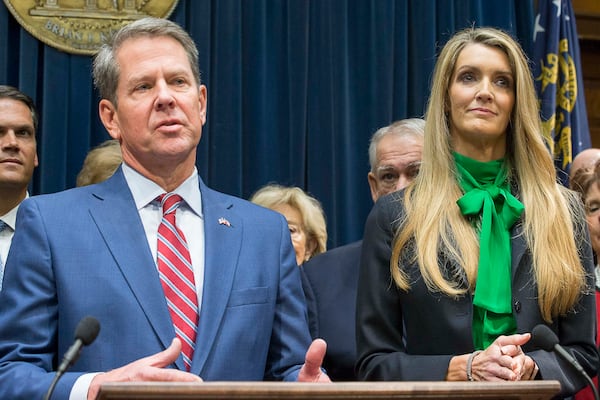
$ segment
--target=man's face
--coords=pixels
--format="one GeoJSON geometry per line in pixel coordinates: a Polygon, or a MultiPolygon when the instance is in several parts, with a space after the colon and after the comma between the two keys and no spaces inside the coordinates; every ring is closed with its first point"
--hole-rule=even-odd
{"type": "Polygon", "coordinates": [[[123,158],[130,166],[143,173],[148,170],[159,169],[164,166],[183,165],[185,169],[192,168],[195,163],[196,147],[200,140],[202,128],[206,115],[206,88],[196,82],[186,53],[179,42],[170,37],[140,38],[127,39],[118,51],[116,57],[121,70],[117,90],[118,107],[104,99],[100,102],[100,114],[104,124],[112,137],[121,141],[123,158]]]}
{"type": "Polygon", "coordinates": [[[379,141],[376,151],[378,161],[374,172],[369,172],[368,177],[372,198],[374,202],[380,197],[386,194],[402,189],[412,182],[418,173],[422,156],[422,138],[409,134],[401,136],[393,134],[388,134],[379,141]]]}
{"type": "Polygon", "coordinates": [[[586,217],[588,224],[592,248],[597,256],[600,256],[600,186],[597,182],[593,182],[585,195],[585,203],[586,217]]]}
{"type": "Polygon", "coordinates": [[[5,189],[25,191],[32,177],[34,169],[39,164],[36,152],[36,142],[34,126],[30,110],[24,102],[8,98],[0,98],[0,188],[5,189]]]}

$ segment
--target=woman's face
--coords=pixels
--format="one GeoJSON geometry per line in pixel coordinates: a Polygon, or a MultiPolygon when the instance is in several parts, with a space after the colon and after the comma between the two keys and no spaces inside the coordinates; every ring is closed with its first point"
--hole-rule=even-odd
{"type": "Polygon", "coordinates": [[[590,185],[585,197],[586,198],[585,203],[586,217],[588,224],[593,250],[597,256],[600,256],[600,186],[599,182],[594,184],[590,185]]]}
{"type": "Polygon", "coordinates": [[[502,158],[506,150],[506,133],[515,101],[514,77],[506,54],[499,49],[481,44],[469,44],[463,48],[457,59],[451,79],[449,89],[449,119],[452,142],[454,150],[461,154],[480,161],[487,161],[502,158]]]}
{"type": "Polygon", "coordinates": [[[312,256],[312,247],[309,242],[302,221],[302,217],[300,211],[294,207],[286,204],[276,206],[272,209],[284,215],[288,223],[289,230],[291,235],[292,242],[296,255],[296,260],[298,265],[302,264],[312,256]]]}

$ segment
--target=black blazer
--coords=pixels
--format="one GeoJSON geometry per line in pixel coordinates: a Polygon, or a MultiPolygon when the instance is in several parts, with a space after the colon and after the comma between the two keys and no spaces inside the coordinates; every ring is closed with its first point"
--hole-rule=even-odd
{"type": "Polygon", "coordinates": [[[355,327],[355,308],[360,256],[362,241],[353,243],[330,250],[314,257],[301,267],[303,280],[303,285],[308,307],[310,331],[313,338],[322,337],[328,344],[323,366],[333,381],[357,381],[354,369],[356,358],[355,327]]]}
{"type": "MultiPolygon", "coordinates": [[[[358,353],[357,372],[360,380],[444,381],[450,359],[455,355],[473,352],[472,327],[472,297],[468,295],[455,299],[439,293],[430,292],[423,281],[416,263],[406,262],[400,265],[409,275],[412,288],[407,292],[400,291],[393,283],[390,272],[391,245],[394,233],[394,223],[404,212],[402,199],[404,192],[400,191],[380,198],[369,215],[365,228],[357,297],[357,349],[358,353]]],[[[598,354],[595,344],[595,312],[593,258],[585,220],[581,218],[576,227],[577,235],[581,234],[580,249],[583,264],[588,274],[589,291],[583,293],[575,311],[554,320],[550,327],[558,336],[562,345],[576,358],[589,375],[595,375],[595,368],[598,363],[598,354]]],[[[530,332],[535,325],[544,323],[537,302],[537,287],[531,272],[532,258],[523,236],[521,222],[517,222],[512,233],[512,281],[513,311],[519,333],[530,332]]],[[[557,380],[561,383],[561,396],[571,395],[587,383],[570,367],[553,353],[534,349],[527,343],[522,349],[539,365],[539,378],[557,380]]],[[[448,271],[461,269],[440,257],[440,263],[448,271]]]]}

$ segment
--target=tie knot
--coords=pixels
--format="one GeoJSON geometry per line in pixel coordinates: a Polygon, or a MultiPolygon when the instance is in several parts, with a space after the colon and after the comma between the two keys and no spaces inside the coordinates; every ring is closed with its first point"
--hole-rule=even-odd
{"type": "Polygon", "coordinates": [[[0,232],[3,232],[7,227],[8,229],[8,224],[6,223],[2,220],[0,220],[0,232]]]}
{"type": "Polygon", "coordinates": [[[158,199],[161,203],[162,208],[163,212],[163,215],[174,213],[179,206],[183,198],[179,195],[174,193],[166,193],[159,196],[158,199]]]}

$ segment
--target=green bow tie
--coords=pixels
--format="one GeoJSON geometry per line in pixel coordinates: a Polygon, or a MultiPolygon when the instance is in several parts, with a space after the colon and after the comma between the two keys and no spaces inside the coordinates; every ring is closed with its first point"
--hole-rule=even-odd
{"type": "Polygon", "coordinates": [[[480,217],[479,233],[480,237],[480,254],[475,294],[473,302],[474,306],[473,334],[475,347],[485,349],[499,335],[513,333],[516,328],[516,324],[512,315],[511,270],[511,255],[510,230],[520,217],[524,209],[523,204],[510,193],[504,160],[497,160],[489,162],[479,162],[454,152],[460,184],[465,193],[457,202],[463,215],[471,217],[480,217]]]}

